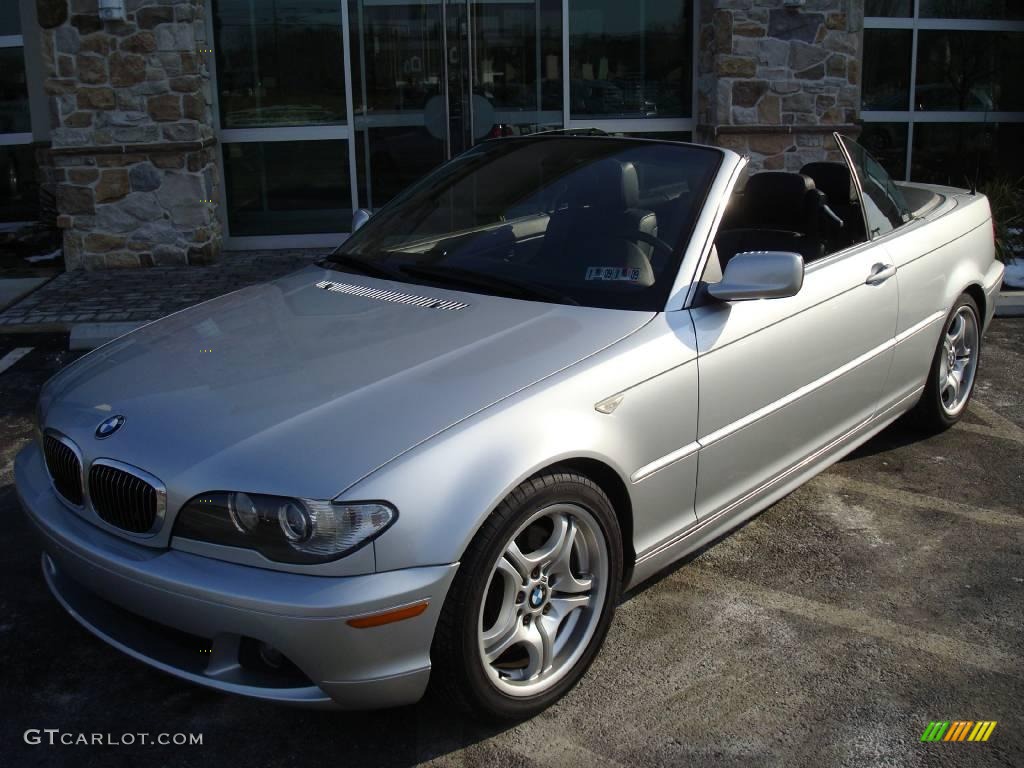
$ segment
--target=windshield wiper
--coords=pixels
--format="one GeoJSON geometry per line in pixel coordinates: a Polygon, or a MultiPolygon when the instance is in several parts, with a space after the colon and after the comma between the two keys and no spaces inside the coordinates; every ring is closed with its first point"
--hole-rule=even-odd
{"type": "Polygon", "coordinates": [[[380,263],[347,254],[335,253],[326,257],[317,264],[328,269],[340,268],[344,271],[349,271],[371,276],[379,277],[391,280],[400,279],[400,274],[396,269],[387,267],[380,263]]]}
{"type": "Polygon", "coordinates": [[[425,278],[434,282],[454,284],[482,289],[509,297],[530,300],[541,300],[578,306],[581,304],[571,297],[551,288],[511,277],[486,274],[458,267],[423,264],[402,264],[398,267],[403,273],[416,277],[425,278]]]}

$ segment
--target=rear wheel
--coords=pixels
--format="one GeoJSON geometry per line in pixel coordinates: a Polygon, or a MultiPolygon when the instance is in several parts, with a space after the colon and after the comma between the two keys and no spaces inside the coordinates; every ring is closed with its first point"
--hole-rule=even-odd
{"type": "Polygon", "coordinates": [[[920,426],[929,431],[940,431],[948,428],[960,420],[972,396],[979,360],[981,344],[981,331],[980,314],[976,301],[964,293],[957,301],[948,317],[938,344],[924,392],[916,408],[915,415],[920,426]]]}
{"type": "Polygon", "coordinates": [[[552,472],[525,481],[492,513],[467,549],[442,611],[432,650],[431,685],[471,713],[499,721],[533,716],[560,698],[582,677],[603,643],[619,593],[622,575],[621,538],[616,517],[607,496],[589,479],[571,472],[552,472]]]}

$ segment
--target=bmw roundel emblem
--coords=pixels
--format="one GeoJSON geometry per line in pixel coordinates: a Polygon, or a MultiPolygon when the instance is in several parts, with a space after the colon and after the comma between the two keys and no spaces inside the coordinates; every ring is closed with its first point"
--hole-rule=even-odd
{"type": "Polygon", "coordinates": [[[115,415],[101,422],[95,430],[95,435],[97,439],[103,439],[109,437],[119,430],[126,420],[123,415],[115,415]]]}

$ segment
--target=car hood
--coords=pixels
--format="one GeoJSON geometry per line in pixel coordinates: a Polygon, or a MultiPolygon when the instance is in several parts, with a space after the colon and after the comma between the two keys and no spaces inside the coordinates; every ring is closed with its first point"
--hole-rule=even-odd
{"type": "Polygon", "coordinates": [[[40,409],[45,427],[57,429],[75,440],[87,461],[101,456],[131,463],[159,477],[168,487],[169,505],[193,493],[224,488],[329,499],[399,454],[466,417],[622,339],[649,321],[653,313],[596,309],[510,299],[381,280],[311,267],[273,282],[250,287],[169,316],[102,347],[58,374],[44,389],[40,409]],[[125,417],[123,428],[104,440],[95,438],[98,423],[117,413],[125,417]],[[464,308],[446,309],[409,304],[409,295],[463,303],[464,308]],[[349,286],[328,291],[322,281],[349,286]]]}

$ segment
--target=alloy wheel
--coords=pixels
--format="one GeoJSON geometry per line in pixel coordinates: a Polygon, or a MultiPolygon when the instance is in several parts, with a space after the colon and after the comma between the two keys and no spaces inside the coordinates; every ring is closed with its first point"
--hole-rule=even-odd
{"type": "Polygon", "coordinates": [[[510,537],[492,568],[481,605],[478,622],[478,642],[480,658],[492,684],[508,696],[533,696],[551,688],[573,668],[588,646],[599,623],[608,587],[608,543],[595,517],[583,507],[573,504],[555,504],[537,511],[510,537]]]}
{"type": "Polygon", "coordinates": [[[956,417],[964,407],[971,394],[977,368],[979,347],[979,328],[976,314],[970,306],[964,305],[959,308],[949,324],[943,342],[938,373],[938,390],[942,407],[947,415],[956,417]]]}

